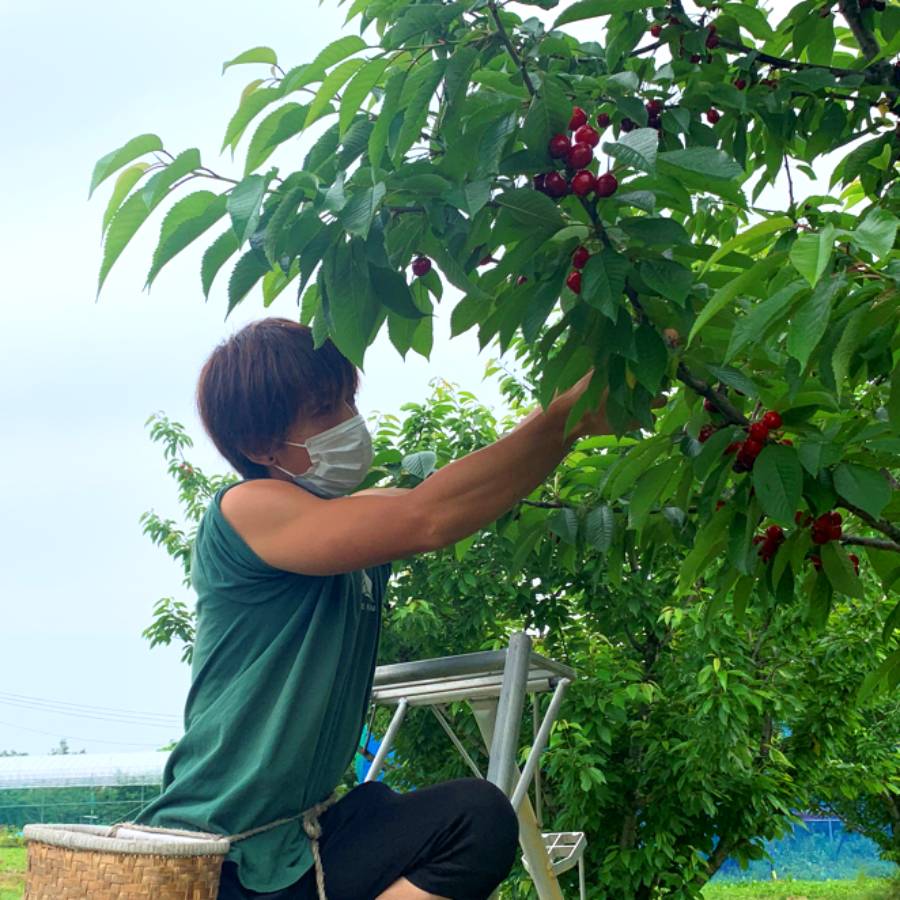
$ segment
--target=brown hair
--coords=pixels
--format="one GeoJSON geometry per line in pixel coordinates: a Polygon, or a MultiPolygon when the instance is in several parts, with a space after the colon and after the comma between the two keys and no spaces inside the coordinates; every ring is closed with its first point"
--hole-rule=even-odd
{"type": "Polygon", "coordinates": [[[265,453],[285,439],[290,428],[302,415],[313,417],[330,413],[343,401],[354,399],[359,385],[358,371],[329,340],[315,350],[311,329],[288,319],[272,317],[251,322],[218,346],[203,366],[197,388],[198,409],[205,429],[219,451],[244,478],[268,477],[267,469],[248,458],[247,453],[265,453]]]}

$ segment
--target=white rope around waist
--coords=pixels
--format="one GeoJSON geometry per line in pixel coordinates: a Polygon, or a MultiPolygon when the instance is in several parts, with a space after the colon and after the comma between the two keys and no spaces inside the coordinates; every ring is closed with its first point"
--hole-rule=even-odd
{"type": "MultiPolygon", "coordinates": [[[[319,844],[322,832],[319,816],[337,802],[337,796],[333,794],[325,800],[294,816],[286,817],[258,827],[233,835],[210,835],[234,843],[301,818],[304,831],[310,841],[314,862],[318,900],[327,900],[325,889],[325,878],[319,844]]],[[[118,829],[122,829],[167,835],[195,837],[200,833],[192,831],[122,822],[110,827],[107,837],[115,837],[118,829]]]]}

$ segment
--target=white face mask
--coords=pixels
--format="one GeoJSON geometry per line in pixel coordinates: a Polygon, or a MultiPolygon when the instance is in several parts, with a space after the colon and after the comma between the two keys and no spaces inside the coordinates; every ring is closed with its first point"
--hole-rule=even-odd
{"type": "Polygon", "coordinates": [[[361,483],[370,470],[374,455],[371,436],[362,415],[357,415],[336,426],[313,436],[303,443],[284,441],[288,445],[306,448],[312,464],[306,472],[296,475],[277,465],[273,466],[290,476],[294,482],[322,497],[331,498],[347,494],[361,483]]]}

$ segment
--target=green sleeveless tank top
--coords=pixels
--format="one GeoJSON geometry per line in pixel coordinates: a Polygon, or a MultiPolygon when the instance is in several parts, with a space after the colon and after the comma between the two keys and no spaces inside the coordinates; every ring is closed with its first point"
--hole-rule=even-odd
{"type": "MultiPolygon", "coordinates": [[[[184,714],[184,733],[165,764],[162,793],[139,812],[136,823],[234,835],[297,814],[328,797],[353,759],[364,723],[375,666],[383,599],[391,565],[326,577],[300,575],[273,568],[254,553],[222,515],[219,501],[232,484],[218,491],[202,519],[192,551],[192,582],[197,594],[196,636],[191,681],[184,714]]],[[[276,892],[294,883],[313,865],[310,846],[299,819],[233,844],[227,858],[236,862],[242,885],[257,892],[276,892]]]]}

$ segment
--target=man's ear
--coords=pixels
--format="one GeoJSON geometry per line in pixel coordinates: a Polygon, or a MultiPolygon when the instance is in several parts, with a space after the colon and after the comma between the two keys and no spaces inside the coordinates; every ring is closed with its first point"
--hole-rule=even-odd
{"type": "Polygon", "coordinates": [[[254,463],[263,466],[268,466],[275,463],[276,459],[270,447],[269,449],[261,452],[254,452],[242,451],[245,457],[254,463]]]}

